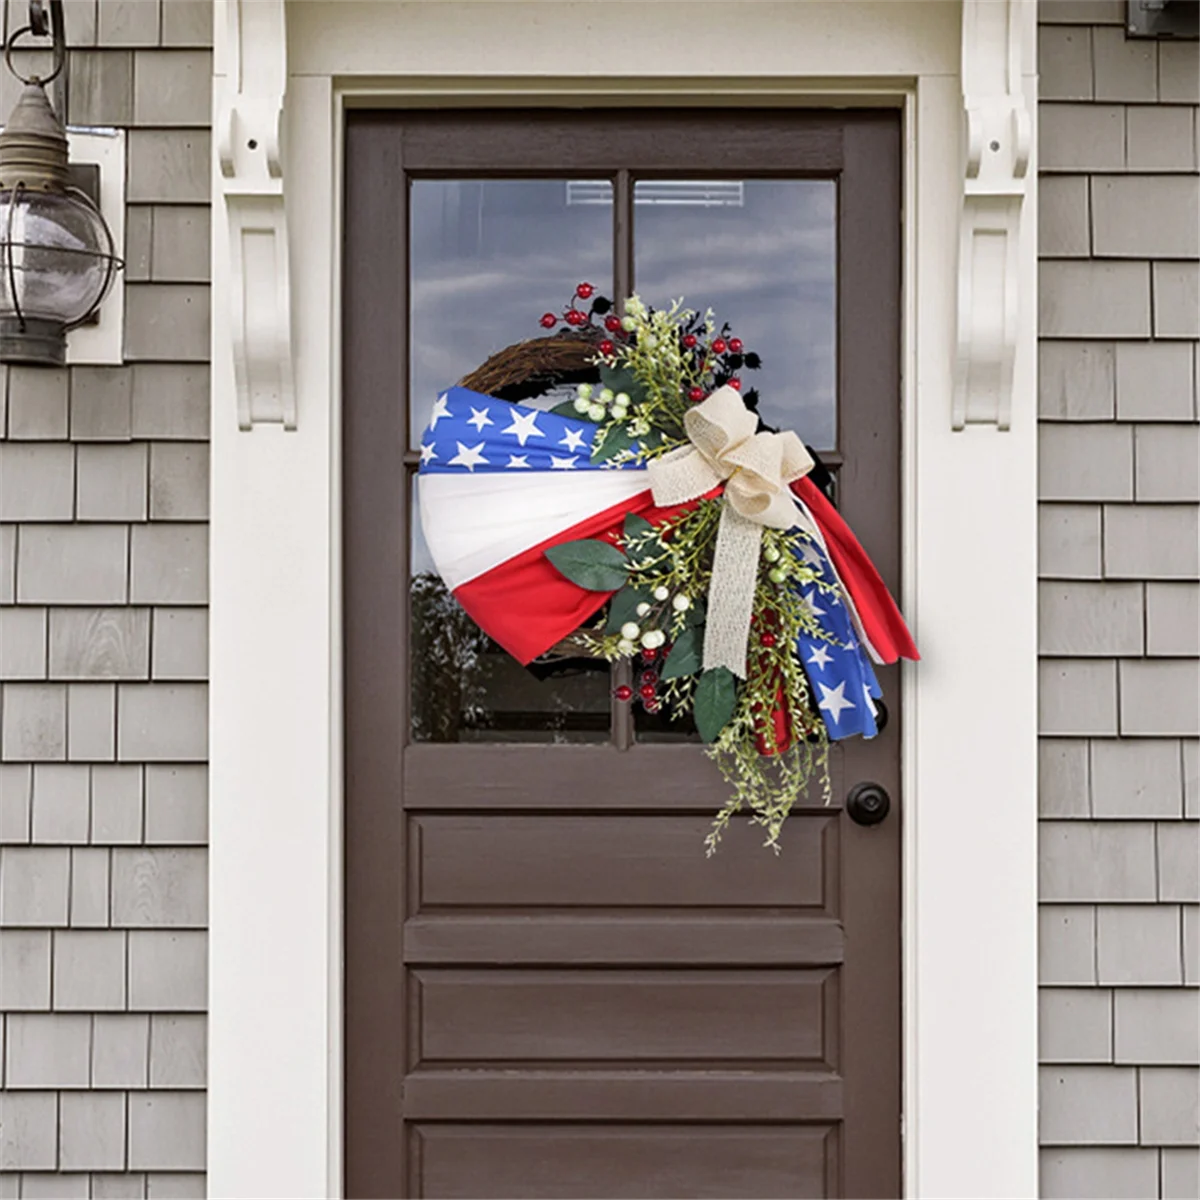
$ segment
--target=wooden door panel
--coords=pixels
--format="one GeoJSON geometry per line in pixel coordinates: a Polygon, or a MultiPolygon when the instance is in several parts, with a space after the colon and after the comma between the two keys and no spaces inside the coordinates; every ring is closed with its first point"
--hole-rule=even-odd
{"type": "Polygon", "coordinates": [[[418,1177],[425,1190],[412,1194],[442,1197],[650,1198],[785,1197],[821,1197],[837,1194],[829,1188],[836,1171],[836,1130],[829,1125],[714,1128],[705,1125],[642,1127],[620,1126],[465,1126],[420,1124],[414,1132],[418,1177]]]}
{"type": "MultiPolygon", "coordinates": [[[[408,744],[408,539],[410,472],[407,342],[407,179],[468,175],[615,179],[612,205],[633,204],[632,171],[689,179],[738,175],[838,180],[838,503],[894,591],[899,587],[899,120],[893,112],[692,111],[353,113],[348,121],[344,333],[346,769],[346,1196],[545,1197],[892,1197],[900,1195],[899,814],[871,830],[849,823],[841,805],[850,784],[871,778],[899,800],[899,672],[882,672],[891,720],[874,742],[839,743],[831,752],[832,804],[814,790],[787,823],[779,856],[763,850],[759,830],[735,823],[711,860],[702,842],[727,786],[695,744],[631,744],[408,744]]],[[[614,279],[629,281],[631,209],[614,218],[614,279]]]]}
{"type": "Polygon", "coordinates": [[[427,1063],[669,1063],[683,1060],[694,1064],[757,1063],[833,1069],[836,974],[830,970],[537,970],[421,969],[410,974],[417,1025],[414,1068],[427,1063]]]}
{"type": "Polygon", "coordinates": [[[710,859],[703,854],[704,839],[711,825],[711,813],[689,815],[593,814],[588,815],[498,814],[422,814],[413,818],[410,839],[419,914],[464,907],[559,909],[693,907],[741,909],[767,907],[833,915],[836,898],[831,879],[838,853],[838,812],[827,810],[792,817],[786,831],[786,856],[763,855],[761,833],[745,827],[735,828],[721,852],[710,859]]]}

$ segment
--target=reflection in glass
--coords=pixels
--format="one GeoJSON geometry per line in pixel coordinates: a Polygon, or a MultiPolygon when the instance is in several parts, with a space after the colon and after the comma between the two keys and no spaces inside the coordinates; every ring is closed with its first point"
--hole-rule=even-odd
{"type": "MultiPolygon", "coordinates": [[[[611,296],[612,225],[611,184],[606,181],[527,180],[417,180],[411,185],[410,276],[411,334],[410,445],[418,445],[437,392],[451,385],[503,347],[541,332],[537,320],[547,309],[560,313],[577,283],[586,279],[611,296]],[[571,202],[567,187],[582,183],[599,203],[571,202]]],[[[551,407],[557,400],[543,398],[537,406],[551,407]]]]}
{"type": "Polygon", "coordinates": [[[646,181],[635,183],[635,289],[645,301],[659,307],[681,296],[693,305],[711,306],[719,322],[729,320],[737,337],[763,358],[763,369],[745,374],[745,387],[761,391],[760,414],[773,427],[793,429],[816,449],[836,449],[836,183],[826,180],[646,181]]]}
{"type": "Polygon", "coordinates": [[[483,633],[453,599],[435,570],[420,528],[416,486],[412,490],[412,538],[410,604],[411,740],[439,742],[602,742],[608,740],[610,724],[610,675],[607,663],[575,659],[524,668],[483,633]]]}

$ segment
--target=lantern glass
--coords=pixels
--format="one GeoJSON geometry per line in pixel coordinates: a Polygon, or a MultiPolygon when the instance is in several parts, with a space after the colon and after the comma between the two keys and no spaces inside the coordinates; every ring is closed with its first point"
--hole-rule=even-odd
{"type": "Polygon", "coordinates": [[[55,322],[67,328],[86,319],[101,302],[115,274],[111,237],[102,216],[81,193],[17,189],[0,191],[0,317],[55,322]]]}

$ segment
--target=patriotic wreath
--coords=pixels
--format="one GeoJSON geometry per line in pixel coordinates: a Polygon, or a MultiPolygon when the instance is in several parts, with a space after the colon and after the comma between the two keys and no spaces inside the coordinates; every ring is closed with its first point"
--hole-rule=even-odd
{"type": "Polygon", "coordinates": [[[676,302],[663,311],[630,297],[620,317],[591,284],[580,283],[563,313],[540,318],[548,334],[507,347],[437,398],[422,442],[419,482],[423,530],[437,570],[459,604],[481,629],[524,665],[561,652],[634,662],[636,686],[619,685],[615,698],[677,717],[689,716],[732,789],[706,841],[711,854],[732,815],[745,809],[775,849],[788,812],[816,778],[829,800],[829,740],[877,733],[881,691],[871,664],[919,657],[899,611],[860,544],[811,477],[816,460],[794,432],[766,428],[756,414],[757,393],[743,390],[740,372],[762,365],[729,328],[676,302]],[[520,403],[568,384],[577,395],[549,410],[520,403]]]}

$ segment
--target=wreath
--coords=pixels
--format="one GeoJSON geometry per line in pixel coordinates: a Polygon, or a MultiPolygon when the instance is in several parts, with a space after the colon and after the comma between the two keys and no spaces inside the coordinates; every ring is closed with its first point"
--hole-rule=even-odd
{"type": "Polygon", "coordinates": [[[616,700],[691,720],[731,788],[706,841],[711,854],[733,814],[745,811],[775,849],[792,805],[818,780],[828,803],[830,740],[876,734],[882,721],[881,692],[872,664],[918,657],[904,621],[867,555],[814,480],[819,462],[794,432],[769,429],[757,415],[758,394],[742,382],[762,361],[708,311],[697,313],[679,301],[659,310],[632,296],[619,316],[591,284],[580,283],[562,312],[542,315],[544,335],[506,347],[437,398],[421,444],[420,478],[422,525],[434,563],[454,598],[483,631],[526,666],[565,655],[632,661],[636,684],[616,687],[616,700]],[[549,409],[523,403],[571,388],[574,395],[549,409]]]}

